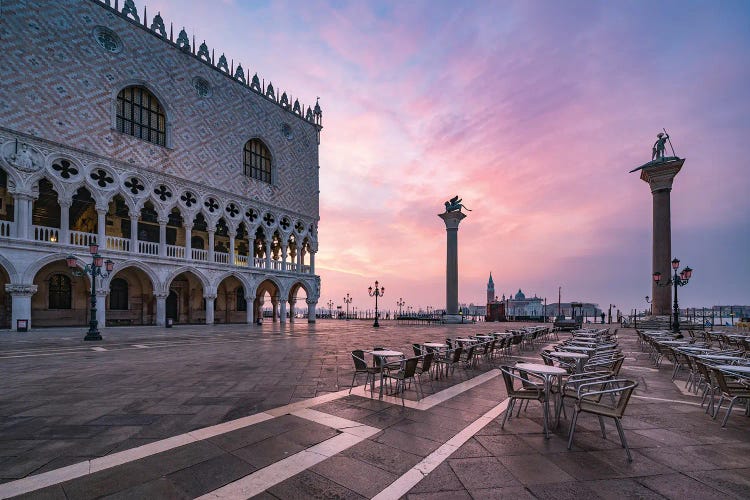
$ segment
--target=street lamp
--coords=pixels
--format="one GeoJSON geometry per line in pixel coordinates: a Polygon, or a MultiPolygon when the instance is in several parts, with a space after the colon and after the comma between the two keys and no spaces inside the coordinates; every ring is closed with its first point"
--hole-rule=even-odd
{"type": "Polygon", "coordinates": [[[330,299],[327,303],[327,304],[329,308],[329,315],[331,319],[333,319],[332,310],[332,306],[333,308],[334,302],[331,300],[330,299]]]}
{"type": "MultiPolygon", "coordinates": [[[[652,299],[651,301],[649,295],[645,296],[645,301],[646,299],[647,304],[651,304],[652,303],[652,299]]],[[[651,314],[652,314],[650,306],[648,311],[650,315],[651,314]]]]}
{"type": "Polygon", "coordinates": [[[680,264],[680,259],[674,258],[671,263],[674,274],[672,278],[667,283],[663,284],[660,283],[661,277],[661,272],[653,272],[653,279],[657,286],[674,286],[674,296],[673,313],[674,317],[672,329],[673,333],[680,333],[678,296],[677,293],[678,287],[687,285],[693,271],[689,266],[684,268],[678,275],[677,270],[680,264]]]}
{"type": "Polygon", "coordinates": [[[399,299],[396,303],[396,304],[399,308],[399,319],[402,315],[402,308],[405,304],[403,298],[399,298],[399,299]]]}
{"type": "Polygon", "coordinates": [[[612,307],[617,307],[617,306],[613,304],[609,304],[608,317],[608,324],[611,324],[612,312],[612,307]]]}
{"type": "Polygon", "coordinates": [[[378,297],[382,297],[384,294],[384,287],[379,287],[379,283],[376,279],[375,283],[374,291],[372,287],[368,287],[368,293],[371,297],[375,296],[375,319],[373,327],[379,327],[378,316],[378,297]]]}
{"type": "Polygon", "coordinates": [[[73,255],[69,255],[66,259],[67,264],[72,273],[77,276],[85,274],[91,276],[91,292],[90,296],[91,306],[89,329],[84,339],[86,341],[102,340],[98,327],[98,322],[96,316],[97,311],[96,306],[96,291],[95,284],[97,275],[103,278],[107,278],[114,267],[114,262],[109,259],[105,260],[98,252],[99,248],[97,244],[90,244],[89,249],[92,259],[92,263],[85,265],[84,270],[80,271],[77,267],[77,258],[73,255]],[[101,271],[104,264],[106,272],[101,271]]]}
{"type": "Polygon", "coordinates": [[[345,302],[347,308],[346,317],[347,322],[349,319],[349,303],[350,305],[353,299],[348,292],[343,299],[344,303],[345,302]]]}

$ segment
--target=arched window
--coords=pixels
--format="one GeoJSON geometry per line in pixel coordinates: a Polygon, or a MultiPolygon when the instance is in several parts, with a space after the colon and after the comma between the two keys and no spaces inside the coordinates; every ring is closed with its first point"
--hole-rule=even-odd
{"type": "Polygon", "coordinates": [[[247,303],[245,298],[244,287],[241,286],[236,289],[236,311],[247,311],[247,303]]]}
{"type": "Polygon", "coordinates": [[[252,139],[245,144],[244,151],[244,174],[249,177],[269,183],[272,181],[271,172],[271,157],[268,149],[263,142],[258,139],[252,139]]]}
{"type": "Polygon", "coordinates": [[[68,276],[61,274],[55,274],[50,278],[49,285],[49,309],[71,309],[71,284],[70,279],[68,276]]]}
{"type": "Polygon", "coordinates": [[[117,98],[116,127],[118,131],[125,133],[158,145],[165,146],[166,142],[166,120],[163,108],[155,96],[147,88],[140,86],[129,86],[120,91],[117,98]]]}
{"type": "Polygon", "coordinates": [[[110,285],[110,310],[128,310],[128,285],[127,281],[121,278],[114,278],[110,285]]]}

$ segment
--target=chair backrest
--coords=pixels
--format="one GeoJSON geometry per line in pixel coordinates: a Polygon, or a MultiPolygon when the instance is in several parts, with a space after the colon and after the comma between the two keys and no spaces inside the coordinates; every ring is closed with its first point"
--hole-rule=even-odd
{"type": "Polygon", "coordinates": [[[432,364],[434,356],[434,352],[429,352],[423,357],[422,368],[422,372],[428,372],[432,364]]]}
{"type": "Polygon", "coordinates": [[[527,372],[519,372],[519,375],[512,372],[517,369],[507,366],[502,366],[500,367],[508,396],[511,397],[522,393],[523,392],[515,387],[517,382],[526,390],[525,394],[528,394],[528,390],[538,390],[540,397],[543,392],[543,385],[529,380],[527,372]]]}
{"type": "Polygon", "coordinates": [[[630,380],[621,380],[619,381],[625,385],[621,385],[621,390],[619,400],[617,401],[616,410],[617,413],[621,418],[624,413],[632,393],[637,386],[637,382],[630,380]]]}
{"type": "Polygon", "coordinates": [[[716,381],[718,386],[724,394],[732,396],[732,390],[729,386],[726,380],[725,375],[722,371],[715,368],[711,367],[711,371],[716,381]]]}
{"type": "Polygon", "coordinates": [[[415,343],[413,344],[412,345],[415,356],[421,356],[422,354],[422,346],[419,344],[415,343]]]}
{"type": "Polygon", "coordinates": [[[453,349],[453,343],[452,339],[446,337],[445,342],[449,349],[453,349]]]}
{"type": "Polygon", "coordinates": [[[403,374],[404,378],[410,378],[414,377],[418,363],[420,358],[416,357],[408,358],[405,362],[403,370],[403,374]]]}
{"type": "Polygon", "coordinates": [[[367,364],[364,358],[364,354],[363,350],[353,350],[351,353],[355,366],[355,370],[360,371],[367,370],[367,364]]]}
{"type": "Polygon", "coordinates": [[[451,363],[458,363],[460,360],[461,354],[462,356],[463,348],[461,347],[457,347],[457,348],[453,350],[453,355],[451,359],[451,363]]]}

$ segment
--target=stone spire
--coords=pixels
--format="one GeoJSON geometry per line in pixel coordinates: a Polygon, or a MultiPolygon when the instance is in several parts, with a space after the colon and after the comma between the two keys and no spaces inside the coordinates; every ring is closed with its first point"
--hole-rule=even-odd
{"type": "Polygon", "coordinates": [[[494,283],[491,272],[490,273],[490,274],[487,286],[487,303],[493,302],[495,299],[494,283]]]}

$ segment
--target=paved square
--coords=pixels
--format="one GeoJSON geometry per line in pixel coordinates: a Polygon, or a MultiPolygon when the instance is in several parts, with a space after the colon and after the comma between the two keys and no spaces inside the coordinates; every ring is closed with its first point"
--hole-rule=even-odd
{"type": "MultiPolygon", "coordinates": [[[[110,328],[103,331],[105,340],[94,345],[82,342],[82,329],[41,330],[26,334],[3,334],[0,338],[0,362],[4,370],[0,390],[0,497],[26,492],[30,498],[92,498],[110,495],[123,498],[235,498],[259,493],[266,498],[340,497],[345,498],[569,498],[667,498],[750,497],[750,420],[738,408],[725,429],[705,415],[699,398],[684,393],[684,378],[671,382],[672,366],[666,362],[656,370],[638,346],[633,329],[617,331],[626,359],[621,375],[640,382],[622,422],[635,460],[629,464],[611,423],[607,423],[607,439],[602,439],[596,419],[585,415],[580,417],[572,451],[567,450],[568,421],[563,418],[549,440],[543,438],[540,404],[532,404],[500,429],[506,398],[496,359],[475,369],[457,368],[453,377],[423,383],[426,398],[417,404],[414,388],[407,391],[407,404],[389,396],[380,401],[361,385],[348,395],[353,369],[350,350],[384,346],[410,354],[414,343],[506,329],[510,324],[418,326],[385,321],[379,330],[364,321],[326,321],[315,324],[216,325],[172,328],[110,328]]],[[[538,342],[533,350],[517,350],[501,362],[540,361],[538,350],[547,342],[538,342]]]]}

